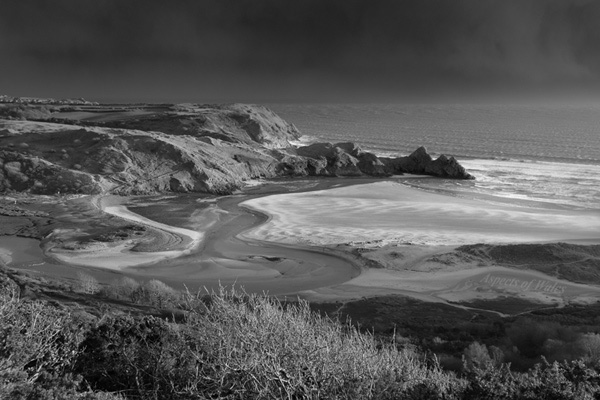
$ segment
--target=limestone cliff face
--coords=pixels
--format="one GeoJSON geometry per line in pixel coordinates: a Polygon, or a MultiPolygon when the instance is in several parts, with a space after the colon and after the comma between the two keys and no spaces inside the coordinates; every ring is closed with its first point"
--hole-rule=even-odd
{"type": "Polygon", "coordinates": [[[300,132],[265,107],[239,104],[214,106],[198,104],[102,106],[44,105],[42,113],[39,105],[3,104],[0,108],[0,155],[0,192],[18,191],[40,194],[73,193],[93,194],[97,193],[144,194],[167,192],[195,192],[230,193],[249,179],[283,176],[383,176],[405,172],[422,173],[451,178],[467,178],[471,176],[452,158],[441,157],[434,161],[423,148],[405,158],[383,159],[364,151],[352,143],[319,143],[295,149],[289,143],[300,136],[300,132]]]}

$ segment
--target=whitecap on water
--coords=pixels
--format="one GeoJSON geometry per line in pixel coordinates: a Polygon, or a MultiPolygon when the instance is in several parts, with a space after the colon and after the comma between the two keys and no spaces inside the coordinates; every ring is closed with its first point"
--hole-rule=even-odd
{"type": "Polygon", "coordinates": [[[465,160],[462,165],[477,178],[475,186],[480,191],[495,196],[521,198],[583,208],[595,209],[600,207],[600,190],[590,190],[591,187],[600,187],[600,165],[557,163],[540,161],[536,162],[526,162],[495,160],[465,160]]]}

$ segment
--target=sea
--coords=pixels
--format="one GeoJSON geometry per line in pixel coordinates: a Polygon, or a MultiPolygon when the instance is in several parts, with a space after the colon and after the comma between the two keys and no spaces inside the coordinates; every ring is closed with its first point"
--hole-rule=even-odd
{"type": "Polygon", "coordinates": [[[455,157],[476,179],[472,181],[438,180],[424,179],[417,184],[427,189],[448,190],[464,195],[477,194],[513,202],[519,200],[536,202],[555,207],[600,212],[600,103],[579,103],[569,104],[549,103],[519,104],[269,104],[270,108],[287,121],[292,123],[304,134],[298,142],[305,144],[322,141],[333,142],[355,142],[364,150],[383,156],[405,156],[423,145],[434,158],[442,154],[455,157]]]}

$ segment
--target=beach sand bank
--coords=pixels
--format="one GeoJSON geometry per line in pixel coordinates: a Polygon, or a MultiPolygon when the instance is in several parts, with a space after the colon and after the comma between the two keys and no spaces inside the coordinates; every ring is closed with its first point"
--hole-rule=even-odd
{"type": "MultiPolygon", "coordinates": [[[[72,250],[52,250],[50,254],[65,264],[98,268],[144,279],[159,279],[172,286],[182,288],[184,284],[192,290],[233,285],[255,292],[279,295],[297,295],[314,301],[337,301],[392,294],[405,295],[428,301],[449,303],[511,296],[549,304],[590,301],[600,297],[595,285],[573,286],[571,282],[536,271],[516,271],[508,277],[506,268],[493,262],[458,257],[453,253],[459,245],[477,243],[517,243],[565,241],[598,243],[597,234],[600,230],[600,218],[593,214],[520,203],[516,205],[485,199],[467,198],[417,189],[401,183],[403,178],[389,181],[367,179],[283,181],[257,186],[237,195],[208,198],[166,196],[132,202],[129,198],[107,197],[80,200],[81,204],[96,204],[96,215],[101,210],[113,217],[146,227],[143,235],[112,243],[96,243],[72,250]],[[515,282],[539,280],[569,288],[560,293],[547,293],[537,290],[514,290],[497,286],[460,284],[469,280],[482,281],[486,272],[515,282]]],[[[56,235],[68,236],[69,232],[57,231],[56,235]]],[[[532,283],[529,289],[539,287],[532,283]]]]}
{"type": "Polygon", "coordinates": [[[555,305],[570,303],[586,303],[600,300],[600,288],[594,285],[577,284],[536,271],[520,271],[477,259],[458,259],[453,252],[460,245],[476,243],[525,243],[566,242],[591,244],[599,243],[600,217],[590,212],[543,207],[538,203],[514,205],[506,202],[453,196],[416,189],[398,182],[380,181],[319,191],[274,195],[245,201],[240,205],[270,215],[267,223],[241,234],[243,238],[293,244],[309,244],[315,246],[337,246],[350,251],[357,250],[376,267],[366,269],[357,277],[340,285],[301,292],[301,297],[313,301],[339,301],[396,294],[409,296],[425,301],[451,303],[514,297],[534,302],[555,305]],[[502,279],[502,285],[485,285],[485,276],[502,279]],[[504,282],[511,282],[516,287],[506,286],[504,282]],[[550,286],[561,290],[548,291],[550,286]]]}
{"type": "MultiPolygon", "coordinates": [[[[102,241],[87,239],[85,228],[58,228],[46,239],[48,250],[46,254],[66,265],[77,267],[93,267],[90,271],[103,276],[102,270],[125,274],[142,280],[159,279],[176,288],[193,290],[218,289],[221,285],[242,287],[251,292],[278,294],[294,293],[320,286],[338,284],[358,276],[362,266],[344,254],[330,249],[319,250],[299,245],[280,245],[236,238],[240,232],[263,223],[268,219],[263,215],[238,207],[240,201],[247,199],[248,195],[212,197],[190,195],[185,198],[178,196],[141,197],[136,199],[112,196],[80,199],[80,208],[88,210],[83,203],[96,205],[96,223],[109,215],[120,220],[142,226],[144,230],[133,230],[140,235],[131,235],[124,240],[102,241]]],[[[69,212],[65,212],[69,219],[79,220],[80,209],[72,205],[69,212]]],[[[47,263],[38,269],[49,271],[54,267],[47,263]]],[[[114,224],[118,232],[128,229],[114,224]]],[[[300,187],[311,186],[314,182],[304,182],[300,187]]]]}
{"type": "Polygon", "coordinates": [[[74,265],[121,270],[128,267],[154,263],[169,259],[180,257],[190,253],[199,246],[204,236],[202,232],[168,225],[151,220],[128,210],[126,206],[118,203],[126,200],[112,196],[91,198],[91,203],[95,205],[103,212],[133,223],[142,225],[154,230],[155,251],[134,251],[141,244],[134,240],[129,240],[115,243],[105,242],[107,243],[96,242],[92,245],[88,245],[81,249],[73,250],[67,250],[63,248],[55,248],[48,254],[62,262],[74,265]]]}
{"type": "Polygon", "coordinates": [[[600,240],[600,216],[589,212],[525,206],[451,196],[412,188],[399,182],[383,181],[366,184],[349,186],[320,191],[274,195],[245,201],[240,205],[271,215],[267,224],[243,233],[243,237],[276,242],[321,245],[344,243],[358,243],[378,241],[386,243],[408,243],[434,245],[457,245],[473,243],[502,243],[600,240]]]}

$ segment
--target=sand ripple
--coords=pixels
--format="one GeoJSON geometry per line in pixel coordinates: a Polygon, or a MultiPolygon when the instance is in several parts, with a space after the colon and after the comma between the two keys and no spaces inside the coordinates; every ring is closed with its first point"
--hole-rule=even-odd
{"type": "Polygon", "coordinates": [[[274,195],[245,201],[241,205],[271,215],[268,223],[242,234],[247,238],[287,243],[329,244],[379,240],[425,244],[437,244],[456,245],[471,243],[501,243],[600,239],[600,216],[590,212],[537,208],[487,202],[482,200],[461,198],[419,190],[394,182],[378,182],[312,192],[274,195]]]}

